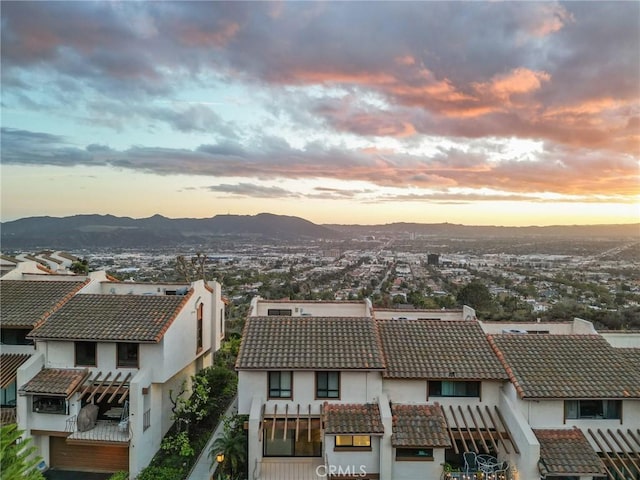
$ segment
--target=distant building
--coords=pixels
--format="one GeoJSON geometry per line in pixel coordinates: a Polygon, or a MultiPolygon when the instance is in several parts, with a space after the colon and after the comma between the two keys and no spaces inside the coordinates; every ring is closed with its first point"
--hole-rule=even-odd
{"type": "Polygon", "coordinates": [[[427,257],[427,264],[429,265],[438,266],[439,264],[439,255],[437,254],[428,254],[427,257]]]}

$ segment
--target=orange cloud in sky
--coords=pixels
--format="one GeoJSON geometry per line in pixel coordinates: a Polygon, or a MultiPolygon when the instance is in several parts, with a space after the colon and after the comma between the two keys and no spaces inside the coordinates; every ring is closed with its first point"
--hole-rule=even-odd
{"type": "Polygon", "coordinates": [[[494,76],[490,82],[474,83],[472,85],[476,90],[482,94],[493,96],[503,101],[509,101],[512,95],[529,93],[540,89],[543,82],[549,81],[551,77],[545,72],[539,71],[535,71],[525,68],[517,68],[507,73],[494,76]]]}
{"type": "Polygon", "coordinates": [[[224,47],[236,35],[240,29],[240,25],[235,22],[226,22],[218,28],[211,30],[200,29],[196,26],[183,24],[179,29],[180,33],[179,39],[185,44],[192,47],[199,47],[212,46],[218,48],[224,47]]]}

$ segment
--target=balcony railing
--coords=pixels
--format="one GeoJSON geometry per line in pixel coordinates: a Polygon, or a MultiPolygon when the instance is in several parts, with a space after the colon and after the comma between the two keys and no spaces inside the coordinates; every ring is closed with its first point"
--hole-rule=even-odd
{"type": "Polygon", "coordinates": [[[0,408],[0,425],[5,425],[9,424],[16,423],[16,407],[9,407],[7,408],[0,408]]]}
{"type": "Polygon", "coordinates": [[[67,420],[66,427],[66,431],[71,433],[67,438],[67,442],[77,442],[79,443],[88,442],[125,443],[129,443],[131,436],[131,428],[129,422],[125,420],[121,422],[104,420],[98,420],[94,428],[83,432],[77,431],[77,416],[75,415],[67,420]]]}

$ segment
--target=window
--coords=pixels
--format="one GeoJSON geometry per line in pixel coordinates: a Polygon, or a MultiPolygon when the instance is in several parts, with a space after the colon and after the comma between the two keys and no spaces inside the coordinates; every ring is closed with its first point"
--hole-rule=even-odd
{"type": "Polygon", "coordinates": [[[316,398],[340,398],[340,372],[316,372],[316,398]]]}
{"type": "Polygon", "coordinates": [[[621,419],[621,414],[622,406],[620,400],[565,400],[565,419],[621,419]]]}
{"type": "Polygon", "coordinates": [[[201,351],[203,347],[203,305],[202,303],[198,305],[197,310],[196,342],[196,353],[201,351]]]}
{"type": "Polygon", "coordinates": [[[396,448],[396,461],[433,461],[433,448],[396,448]]]}
{"type": "Polygon", "coordinates": [[[367,435],[337,435],[335,441],[335,446],[337,450],[341,449],[350,450],[371,450],[371,437],[367,435]]]}
{"type": "Polygon", "coordinates": [[[480,382],[470,381],[428,381],[428,395],[435,397],[480,397],[480,382]]]}
{"type": "Polygon", "coordinates": [[[292,372],[269,372],[269,398],[292,398],[292,372]]]}
{"type": "Polygon", "coordinates": [[[68,414],[66,398],[62,397],[34,396],[32,402],[32,411],[37,413],[58,414],[64,415],[68,414]]]}
{"type": "Polygon", "coordinates": [[[300,419],[298,426],[298,435],[296,435],[296,421],[289,419],[286,423],[286,436],[284,431],[285,424],[285,420],[281,418],[275,420],[275,426],[273,418],[264,420],[263,436],[264,452],[265,457],[322,457],[322,444],[320,426],[320,420],[316,417],[310,421],[307,419],[300,419]]]}
{"type": "Polygon", "coordinates": [[[139,356],[139,345],[135,343],[117,343],[117,367],[122,368],[138,368],[139,366],[138,360],[139,356]]]}
{"type": "Polygon", "coordinates": [[[270,316],[291,316],[292,314],[292,310],[290,309],[268,309],[267,315],[270,316]]]}
{"type": "Polygon", "coordinates": [[[31,331],[28,329],[22,329],[2,328],[0,331],[0,340],[2,344],[9,345],[32,345],[33,343],[31,340],[26,338],[26,335],[31,331]]]}
{"type": "Polygon", "coordinates": [[[96,366],[96,342],[75,342],[75,362],[76,366],[96,366]]]}

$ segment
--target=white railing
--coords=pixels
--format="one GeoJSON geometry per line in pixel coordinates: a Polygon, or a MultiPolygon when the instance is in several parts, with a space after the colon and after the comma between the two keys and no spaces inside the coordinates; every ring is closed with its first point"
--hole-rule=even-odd
{"type": "Polygon", "coordinates": [[[115,443],[129,443],[132,435],[131,427],[128,421],[123,421],[119,422],[103,420],[98,420],[94,428],[83,432],[77,431],[77,414],[67,419],[65,431],[72,433],[67,437],[67,441],[93,441],[115,443]]]}

